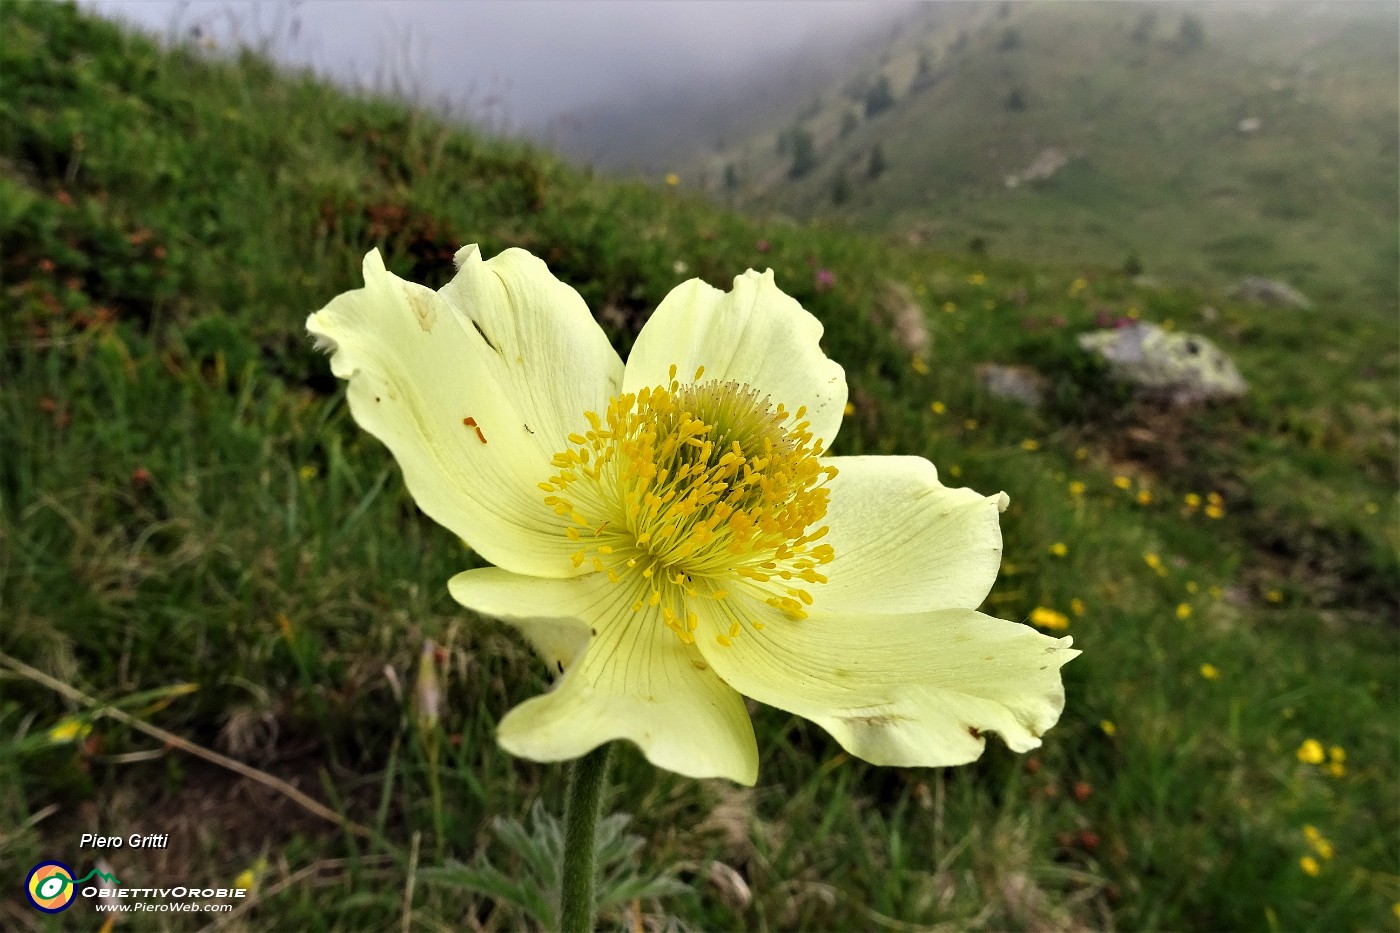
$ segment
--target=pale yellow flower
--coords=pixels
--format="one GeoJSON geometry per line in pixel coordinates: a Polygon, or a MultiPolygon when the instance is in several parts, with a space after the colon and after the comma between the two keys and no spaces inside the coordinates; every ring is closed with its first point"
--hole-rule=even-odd
{"type": "Polygon", "coordinates": [[[1062,542],[1055,542],[1049,546],[1048,551],[1054,556],[1063,558],[1067,556],[1068,548],[1066,544],[1062,542]]]}
{"type": "Polygon", "coordinates": [[[941,401],[935,401],[931,403],[930,409],[934,414],[943,415],[946,411],[946,405],[941,401]]]}
{"type": "Polygon", "coordinates": [[[1299,861],[1300,868],[1308,875],[1315,877],[1319,874],[1321,869],[1317,860],[1311,856],[1303,856],[1299,861]]]}
{"type": "Polygon", "coordinates": [[[1078,498],[1084,494],[1087,488],[1086,482],[1076,480],[1069,483],[1068,488],[1071,496],[1078,498]]]}
{"type": "Polygon", "coordinates": [[[1220,672],[1213,664],[1205,663],[1200,666],[1199,672],[1202,678],[1211,681],[1219,680],[1220,672]]]}
{"type": "Polygon", "coordinates": [[[624,366],[578,294],[523,250],[508,250],[488,262],[471,246],[457,253],[457,276],[439,292],[394,277],[374,250],[364,260],[365,288],[344,293],[307,321],[337,375],[346,380],[354,420],[390,447],[418,506],[496,566],[454,576],[448,588],[461,604],[519,628],[558,678],[554,689],[514,707],[499,723],[498,740],[509,752],[543,762],[575,758],[610,740],[630,739],[654,765],[692,776],[755,782],[759,757],[744,695],[811,719],[854,755],[883,766],[942,766],[975,760],[992,731],[1017,752],[1037,747],[1064,707],[1059,667],[1076,655],[1070,641],[977,613],[996,576],[1002,550],[998,516],[1008,498],[943,486],[932,464],[920,457],[826,456],[848,401],[844,371],[820,350],[821,324],[775,285],[772,273],[747,272],[727,294],[697,279],[679,285],[653,312],[624,366]]]}
{"type": "Polygon", "coordinates": [[[1100,722],[1100,729],[1108,736],[1114,736],[1117,731],[1117,726],[1113,721],[1105,719],[1100,722]]]}

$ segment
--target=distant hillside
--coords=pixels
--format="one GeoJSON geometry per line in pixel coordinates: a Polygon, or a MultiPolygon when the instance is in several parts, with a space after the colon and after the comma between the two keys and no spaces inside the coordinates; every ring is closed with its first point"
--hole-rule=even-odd
{"type": "Polygon", "coordinates": [[[697,152],[726,148],[764,130],[811,102],[813,90],[833,81],[885,47],[915,15],[906,0],[875,9],[859,29],[811,36],[790,53],[708,78],[700,88],[692,76],[635,88],[625,97],[557,120],[548,135],[548,142],[565,156],[616,172],[639,171],[659,176],[691,163],[697,152]]]}
{"type": "Polygon", "coordinates": [[[1397,9],[1395,4],[1174,5],[1049,3],[977,5],[955,22],[937,7],[862,66],[819,91],[815,105],[790,112],[758,134],[703,158],[690,177],[736,205],[811,217],[832,217],[902,233],[943,248],[986,247],[995,254],[1141,268],[1151,274],[1224,283],[1252,273],[1286,279],[1322,303],[1367,304],[1392,314],[1397,300],[1397,80],[1397,9]]]}

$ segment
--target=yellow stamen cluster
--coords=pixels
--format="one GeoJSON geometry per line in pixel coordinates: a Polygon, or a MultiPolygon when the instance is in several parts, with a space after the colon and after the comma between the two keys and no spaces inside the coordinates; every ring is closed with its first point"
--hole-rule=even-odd
{"type": "MultiPolygon", "coordinates": [[[[669,384],[612,398],[605,413],[585,412],[590,431],[569,436],[570,447],[552,458],[557,473],[541,484],[546,505],[572,522],[565,533],[580,544],[572,562],[607,574],[615,583],[635,570],[649,583],[650,595],[634,604],[633,611],[663,603],[662,620],[683,642],[692,643],[698,620],[679,597],[725,599],[725,580],[741,577],[765,592],[768,603],[802,619],[813,600],[805,585],[827,582],[819,567],[833,559],[832,547],[817,543],[829,529],[815,526],[827,512],[828,492],[824,485],[837,471],[819,461],[823,441],[811,434],[804,407],[790,413],[746,385],[712,380],[702,383],[702,366],[691,383],[681,384],[672,365],[669,384]]],[[[734,622],[718,643],[730,644],[743,628],[734,622]]]]}

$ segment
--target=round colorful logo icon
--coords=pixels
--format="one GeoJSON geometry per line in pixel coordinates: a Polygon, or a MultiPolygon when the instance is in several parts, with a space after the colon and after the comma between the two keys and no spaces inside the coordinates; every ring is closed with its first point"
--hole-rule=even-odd
{"type": "Polygon", "coordinates": [[[29,900],[36,909],[48,913],[57,913],[69,908],[76,896],[76,887],[72,870],[65,864],[55,861],[46,861],[38,864],[30,871],[26,880],[26,893],[29,900]]]}

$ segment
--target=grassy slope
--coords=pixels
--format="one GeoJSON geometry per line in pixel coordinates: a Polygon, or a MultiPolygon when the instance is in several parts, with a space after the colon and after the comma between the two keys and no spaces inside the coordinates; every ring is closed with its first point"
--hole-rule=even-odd
{"type": "Polygon", "coordinates": [[[1031,4],[1015,8],[1003,19],[986,10],[978,26],[912,30],[862,73],[890,75],[899,103],[840,139],[840,114],[861,109],[833,86],[805,122],[817,136],[821,165],[801,180],[788,180],[771,132],[714,158],[708,177],[718,179],[724,162],[737,164],[755,202],[806,216],[836,216],[880,229],[915,230],[935,244],[960,249],[973,237],[983,237],[998,254],[1116,265],[1135,252],[1149,271],[1183,279],[1226,282],[1251,273],[1288,279],[1324,304],[1392,313],[1397,304],[1397,68],[1395,7],[1388,4],[1186,8],[1205,22],[1205,47],[1186,51],[1175,41],[1183,7],[1162,7],[1147,43],[1130,36],[1147,6],[1117,4],[1031,4]],[[1022,171],[1050,146],[1073,157],[1056,177],[1007,190],[1004,177],[1022,171]],[[937,81],[920,91],[908,91],[920,49],[930,55],[937,81]],[[865,177],[869,149],[879,142],[891,168],[875,181],[865,177]],[[832,206],[831,181],[843,165],[853,187],[848,203],[832,206]],[[1262,130],[1249,136],[1235,129],[1246,116],[1262,119],[1262,130]],[[1004,104],[1014,89],[1021,93],[1026,108],[1015,112],[1004,104]],[[1018,34],[1019,46],[1000,49],[1007,29],[1018,34]],[[952,48],[959,29],[968,34],[964,47],[952,48]]]}
{"type": "MultiPolygon", "coordinates": [[[[443,584],[475,558],[414,509],[388,454],[349,420],[339,388],[301,330],[306,312],[357,281],[362,252],[378,244],[398,273],[440,285],[457,243],[530,247],[582,293],[624,349],[641,318],[679,278],[676,261],[718,285],[749,265],[765,266],[827,325],[827,352],[845,365],[856,405],[836,452],[925,454],[956,482],[1010,492],[1004,573],[986,608],[1017,620],[1039,605],[1065,611],[1083,656],[1067,668],[1068,710],[1039,753],[1022,759],[991,742],[983,762],[947,771],[877,769],[849,759],[816,726],[760,709],[761,784],[752,796],[650,770],[631,749],[619,756],[617,806],[635,814],[648,862],[677,865],[695,891],[656,906],[702,929],[853,929],[897,921],[954,928],[1382,928],[1397,898],[1395,767],[1397,549],[1393,333],[1360,317],[1337,321],[1319,355],[1309,319],[1224,305],[1208,324],[1192,291],[1142,290],[1097,269],[972,262],[869,237],[751,222],[679,196],[593,180],[535,153],[479,138],[388,103],[360,101],[247,57],[160,50],[60,5],[1,2],[0,321],[0,650],[172,731],[291,780],[381,834],[357,843],[274,796],[105,719],[80,746],[51,743],[46,731],[77,709],[44,688],[7,675],[0,685],[0,927],[45,927],[15,896],[22,873],[43,855],[89,864],[78,833],[171,832],[170,850],[108,856],[122,879],[227,883],[262,855],[270,865],[248,925],[261,929],[378,929],[399,924],[417,833],[420,867],[470,857],[490,840],[487,818],[560,797],[559,770],[509,758],[491,740],[495,719],[546,684],[545,673],[507,629],[456,608],[443,584]],[[1235,354],[1257,390],[1242,406],[1181,414],[1122,404],[1072,352],[1073,332],[1128,308],[1204,332],[1235,354]],[[450,676],[442,767],[433,773],[384,668],[408,685],[423,637],[448,645],[450,676]],[[982,395],[971,368],[982,360],[1035,363],[1054,378],[1057,403],[1035,416],[982,395]],[[907,287],[933,332],[932,372],[921,373],[876,317],[889,282],[907,287]],[[736,866],[753,891],[743,907],[695,874],[710,858],[736,866]],[[1293,754],[1306,737],[1345,748],[1347,774],[1335,778],[1293,754]],[[1317,879],[1299,871],[1310,823],[1335,847],[1317,879]],[[1224,519],[1183,506],[1186,494],[1222,493],[1224,519]],[[196,681],[197,693],[157,703],[136,693],[196,681]],[[831,269],[836,287],[818,291],[813,266],[831,269]],[[430,773],[440,774],[445,805],[432,804],[430,773]]],[[[514,929],[519,918],[485,899],[420,879],[412,904],[419,927],[514,929]]]]}

